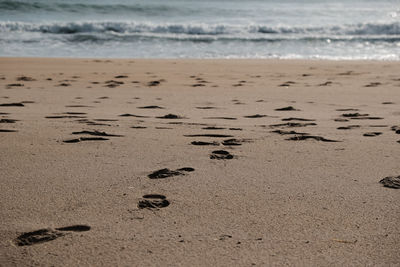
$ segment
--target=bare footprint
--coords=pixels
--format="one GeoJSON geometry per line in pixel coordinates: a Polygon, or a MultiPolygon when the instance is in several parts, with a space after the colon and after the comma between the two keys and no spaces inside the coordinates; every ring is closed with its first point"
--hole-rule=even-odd
{"type": "Polygon", "coordinates": [[[148,195],[143,195],[143,199],[138,202],[138,208],[141,209],[157,209],[166,207],[170,205],[170,203],[166,198],[164,195],[156,194],[146,194],[148,195]]]}
{"type": "Polygon", "coordinates": [[[62,232],[68,231],[77,232],[89,231],[92,227],[85,225],[71,225],[73,226],[69,226],[58,228],[55,229],[57,230],[49,229],[41,229],[31,232],[27,232],[22,234],[17,237],[14,241],[18,246],[28,246],[32,245],[51,241],[56,239],[65,235],[66,234],[62,232]]]}
{"type": "Polygon", "coordinates": [[[210,156],[210,159],[225,160],[232,159],[235,157],[227,151],[223,150],[215,150],[214,152],[213,150],[210,156]]]}
{"type": "Polygon", "coordinates": [[[183,175],[185,175],[187,171],[188,172],[192,172],[196,169],[189,167],[185,167],[175,170],[171,170],[167,168],[161,169],[154,172],[148,175],[148,178],[153,179],[162,179],[174,176],[183,175]]]}
{"type": "Polygon", "coordinates": [[[387,187],[396,189],[400,189],[400,176],[388,176],[390,177],[386,177],[381,180],[380,181],[381,185],[382,183],[384,187],[387,187]]]}

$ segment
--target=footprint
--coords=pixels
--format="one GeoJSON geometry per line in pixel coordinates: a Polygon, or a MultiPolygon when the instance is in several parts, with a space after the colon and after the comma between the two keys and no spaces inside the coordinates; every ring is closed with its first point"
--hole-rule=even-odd
{"type": "Polygon", "coordinates": [[[155,105],[149,105],[151,106],[146,106],[136,107],[139,109],[164,109],[166,108],[155,105]]]}
{"type": "Polygon", "coordinates": [[[104,141],[109,140],[108,138],[100,137],[80,137],[82,138],[73,139],[63,140],[64,143],[77,143],[81,141],[104,141]]]}
{"type": "Polygon", "coordinates": [[[28,246],[32,245],[51,241],[63,236],[66,234],[61,232],[65,231],[69,231],[78,232],[88,231],[92,228],[91,227],[86,225],[75,225],[71,226],[64,227],[58,228],[55,229],[57,230],[47,229],[40,229],[32,232],[28,232],[24,233],[17,237],[14,241],[18,246],[28,246]]]}
{"type": "Polygon", "coordinates": [[[20,76],[15,80],[20,81],[36,81],[36,80],[30,77],[24,76],[20,76]]]}
{"type": "Polygon", "coordinates": [[[359,125],[349,125],[347,126],[339,127],[336,129],[341,130],[349,130],[354,128],[358,128],[361,126],[359,125]]]}
{"type": "Polygon", "coordinates": [[[19,236],[15,239],[15,243],[19,246],[28,246],[32,245],[51,241],[65,235],[66,234],[62,233],[49,229],[41,229],[36,231],[24,233],[19,236]]]}
{"type": "Polygon", "coordinates": [[[294,135],[292,134],[299,135],[308,135],[308,133],[301,133],[294,131],[277,130],[276,130],[275,130],[271,132],[276,133],[277,133],[281,135],[294,135]]]}
{"type": "Polygon", "coordinates": [[[207,137],[224,138],[233,137],[232,135],[218,134],[194,134],[190,135],[183,135],[186,137],[207,137]]]}
{"type": "Polygon", "coordinates": [[[382,84],[379,82],[372,82],[368,84],[363,87],[376,87],[382,84]]]}
{"type": "Polygon", "coordinates": [[[216,150],[211,152],[213,153],[210,155],[210,159],[225,160],[229,159],[233,159],[233,155],[231,154],[227,151],[223,150],[216,150]]]}
{"type": "Polygon", "coordinates": [[[74,115],[85,115],[88,113],[82,112],[65,112],[61,114],[74,115]]]}
{"type": "Polygon", "coordinates": [[[379,181],[385,187],[393,188],[396,189],[400,189],[400,176],[388,176],[390,177],[386,177],[379,181]]]}
{"type": "Polygon", "coordinates": [[[217,119],[232,120],[237,120],[237,118],[231,117],[206,117],[203,119],[217,119]]]}
{"type": "Polygon", "coordinates": [[[215,107],[209,106],[205,106],[203,107],[196,107],[196,109],[206,109],[204,110],[211,109],[218,109],[215,107]]]}
{"type": "Polygon", "coordinates": [[[296,109],[292,106],[286,106],[288,107],[284,107],[275,109],[275,111],[298,111],[300,110],[296,109]]]}
{"type": "Polygon", "coordinates": [[[157,117],[155,118],[164,119],[182,119],[185,118],[178,115],[172,114],[168,114],[166,115],[157,117]]]}
{"type": "Polygon", "coordinates": [[[56,228],[56,230],[63,231],[70,231],[79,232],[88,231],[92,228],[90,226],[86,225],[71,225],[73,226],[69,226],[58,228],[56,228]]]}
{"type": "Polygon", "coordinates": [[[351,108],[345,108],[341,109],[336,109],[336,111],[359,111],[359,109],[351,108]]]}
{"type": "Polygon", "coordinates": [[[166,207],[170,205],[170,203],[166,198],[164,195],[156,194],[146,194],[148,195],[143,195],[143,199],[138,202],[138,208],[143,209],[145,208],[150,209],[157,209],[166,207]]]}
{"type": "Polygon", "coordinates": [[[288,87],[293,84],[295,84],[295,82],[291,81],[287,81],[287,82],[280,84],[279,87],[288,87]]]}
{"type": "Polygon", "coordinates": [[[96,136],[100,136],[117,137],[123,137],[123,135],[107,134],[106,132],[94,131],[81,131],[79,132],[73,132],[71,133],[75,135],[86,134],[96,136]]]}
{"type": "Polygon", "coordinates": [[[259,118],[268,117],[268,115],[254,114],[256,115],[249,115],[243,117],[245,118],[259,118]]]}
{"type": "Polygon", "coordinates": [[[116,119],[94,119],[94,121],[98,121],[109,122],[119,121],[116,119]]]}
{"type": "Polygon", "coordinates": [[[236,139],[228,139],[226,140],[225,140],[221,143],[225,146],[239,146],[243,145],[240,143],[243,141],[236,139]]]}
{"type": "Polygon", "coordinates": [[[62,87],[67,87],[72,85],[69,83],[61,83],[55,86],[62,87]]]}
{"type": "Polygon", "coordinates": [[[327,86],[332,84],[332,82],[331,81],[327,81],[327,82],[319,84],[318,86],[327,86]]]}
{"type": "Polygon", "coordinates": [[[147,83],[147,86],[153,87],[151,86],[156,86],[160,85],[160,81],[154,80],[156,81],[151,81],[147,83]]]}
{"type": "Polygon", "coordinates": [[[222,130],[227,128],[221,127],[210,126],[208,127],[204,127],[201,129],[208,130],[222,130]]]}
{"type": "Polygon", "coordinates": [[[0,119],[0,123],[14,123],[19,120],[11,119],[0,119]]]}
{"type": "Polygon", "coordinates": [[[335,119],[334,120],[334,121],[339,122],[347,122],[350,120],[343,118],[337,118],[335,119]]]}
{"type": "Polygon", "coordinates": [[[18,107],[24,107],[24,104],[20,102],[21,103],[8,103],[0,104],[0,106],[7,107],[13,107],[11,106],[18,107]]]}
{"type": "Polygon", "coordinates": [[[391,129],[393,131],[397,134],[400,134],[400,126],[392,126],[391,129]]]}
{"type": "Polygon", "coordinates": [[[277,124],[269,125],[271,127],[299,127],[314,126],[318,124],[314,123],[298,123],[291,122],[287,123],[277,124]]]}
{"type": "Polygon", "coordinates": [[[347,114],[342,114],[343,117],[347,117],[351,119],[360,119],[358,120],[364,119],[375,120],[384,119],[380,117],[373,117],[369,116],[369,114],[352,113],[345,113],[347,114]]]}
{"type": "Polygon", "coordinates": [[[72,115],[56,115],[54,116],[47,116],[44,118],[51,119],[59,119],[68,118],[66,119],[73,118],[86,118],[86,116],[72,115]]]}
{"type": "Polygon", "coordinates": [[[369,137],[373,137],[378,136],[382,134],[381,132],[367,132],[369,133],[364,133],[363,136],[369,137]]]}
{"type": "Polygon", "coordinates": [[[148,175],[148,178],[153,179],[162,179],[174,176],[183,175],[187,174],[184,172],[192,172],[196,169],[189,167],[185,167],[175,170],[171,170],[167,168],[161,169],[154,172],[148,175]]]}
{"type": "Polygon", "coordinates": [[[76,108],[85,107],[89,107],[90,108],[94,106],[80,105],[67,105],[64,107],[76,108]]]}
{"type": "Polygon", "coordinates": [[[124,114],[122,114],[118,116],[125,117],[129,117],[144,118],[149,118],[149,116],[136,115],[127,113],[124,114]]]}
{"type": "Polygon", "coordinates": [[[298,135],[300,136],[295,136],[287,139],[285,140],[299,141],[311,139],[313,139],[317,141],[330,142],[342,142],[340,141],[334,140],[323,138],[325,137],[318,136],[302,135],[298,135]]]}
{"type": "Polygon", "coordinates": [[[7,88],[18,87],[23,87],[24,85],[25,84],[18,83],[15,83],[11,84],[7,84],[6,88],[7,86],[7,88]]]}
{"type": "Polygon", "coordinates": [[[288,118],[283,118],[282,121],[294,121],[292,120],[301,121],[316,121],[313,119],[309,119],[301,118],[292,117],[288,118]]]}
{"type": "Polygon", "coordinates": [[[220,144],[217,142],[208,142],[198,141],[194,141],[190,143],[193,145],[202,146],[206,146],[210,145],[213,146],[217,146],[220,144]]]}
{"type": "Polygon", "coordinates": [[[358,113],[346,113],[342,114],[343,117],[347,117],[351,118],[358,117],[362,117],[369,116],[369,114],[361,114],[357,112],[358,113]]]}

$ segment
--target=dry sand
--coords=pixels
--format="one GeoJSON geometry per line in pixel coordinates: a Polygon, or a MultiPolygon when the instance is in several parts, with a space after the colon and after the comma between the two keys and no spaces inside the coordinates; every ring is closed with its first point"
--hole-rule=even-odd
{"type": "Polygon", "coordinates": [[[0,266],[282,266],[400,266],[400,190],[386,187],[379,183],[383,177],[400,175],[400,135],[395,133],[400,125],[400,64],[396,62],[233,60],[116,60],[1,58],[0,63],[0,180],[1,184],[0,211],[0,266]],[[149,175],[163,168],[170,169],[163,175],[149,175]],[[147,194],[161,194],[148,198],[142,198],[147,194]],[[101,136],[105,133],[120,136],[101,136]],[[108,140],[89,140],[94,137],[108,140]]]}

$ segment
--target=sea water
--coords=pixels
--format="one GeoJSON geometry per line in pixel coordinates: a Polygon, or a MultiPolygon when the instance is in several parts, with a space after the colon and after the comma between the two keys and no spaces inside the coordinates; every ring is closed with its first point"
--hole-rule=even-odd
{"type": "Polygon", "coordinates": [[[117,58],[272,58],[295,59],[361,59],[400,60],[400,0],[339,0],[335,1],[319,0],[79,0],[0,0],[0,56],[35,57],[86,57],[117,58]]]}

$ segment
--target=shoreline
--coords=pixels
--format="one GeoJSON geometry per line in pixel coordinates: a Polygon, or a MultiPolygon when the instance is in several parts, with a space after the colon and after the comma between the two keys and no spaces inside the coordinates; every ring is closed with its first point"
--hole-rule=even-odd
{"type": "Polygon", "coordinates": [[[163,61],[167,60],[190,61],[202,61],[200,60],[208,61],[212,60],[221,61],[232,61],[248,61],[252,60],[257,61],[306,61],[313,61],[320,62],[318,61],[337,62],[400,62],[400,59],[339,59],[317,58],[254,58],[135,58],[101,57],[47,57],[25,56],[18,57],[14,56],[0,56],[0,59],[40,59],[73,60],[138,60],[142,61],[149,60],[159,60],[163,61]]]}

